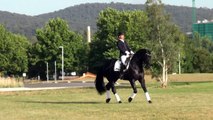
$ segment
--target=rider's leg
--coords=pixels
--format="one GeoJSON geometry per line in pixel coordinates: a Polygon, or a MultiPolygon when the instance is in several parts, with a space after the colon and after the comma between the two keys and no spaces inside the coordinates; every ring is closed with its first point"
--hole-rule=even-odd
{"type": "Polygon", "coordinates": [[[127,64],[126,59],[129,57],[127,55],[123,55],[122,54],[121,59],[122,64],[126,66],[127,64]]]}
{"type": "Polygon", "coordinates": [[[126,68],[127,64],[127,60],[128,56],[126,55],[122,55],[121,58],[122,65],[121,66],[121,72],[123,72],[126,68]]]}
{"type": "Polygon", "coordinates": [[[126,61],[128,56],[124,55],[121,56],[121,61],[120,74],[120,78],[123,78],[124,72],[126,69],[127,64],[126,61]]]}

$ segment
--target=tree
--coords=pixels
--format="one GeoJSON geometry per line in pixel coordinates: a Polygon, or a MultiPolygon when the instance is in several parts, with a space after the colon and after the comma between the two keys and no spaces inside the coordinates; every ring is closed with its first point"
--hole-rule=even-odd
{"type": "Polygon", "coordinates": [[[213,41],[211,40],[207,37],[202,37],[198,34],[200,33],[194,33],[194,35],[193,39],[186,39],[185,45],[184,49],[186,54],[184,59],[184,63],[183,68],[184,68],[184,72],[188,72],[193,73],[191,72],[206,73],[213,72],[213,53],[213,41]]]}
{"type": "Polygon", "coordinates": [[[193,40],[188,38],[189,39],[185,39],[184,46],[184,52],[185,50],[184,54],[185,53],[182,64],[182,68],[184,73],[192,73],[194,72],[194,68],[192,62],[193,64],[192,60],[193,61],[194,54],[193,50],[195,47],[193,40]]]}
{"type": "Polygon", "coordinates": [[[83,49],[86,47],[84,47],[86,43],[83,42],[83,37],[80,35],[70,30],[68,25],[67,22],[62,19],[58,18],[55,19],[51,19],[45,26],[45,27],[36,31],[36,36],[38,40],[38,42],[34,44],[29,55],[31,59],[31,66],[36,66],[37,69],[40,65],[41,66],[43,71],[46,69],[44,65],[47,61],[50,65],[50,69],[52,64],[52,67],[54,67],[54,61],[57,61],[57,71],[61,71],[61,49],[59,49],[59,45],[64,47],[64,60],[65,72],[80,71],[82,70],[82,63],[81,56],[84,56],[86,51],[83,49]]]}
{"type": "Polygon", "coordinates": [[[105,59],[114,58],[118,59],[117,58],[119,57],[119,53],[116,46],[117,39],[117,35],[119,31],[125,33],[126,39],[133,50],[135,51],[139,49],[144,48],[146,47],[147,35],[148,28],[147,25],[147,18],[146,14],[142,11],[138,10],[130,11],[120,11],[110,8],[108,8],[100,12],[97,22],[98,31],[95,34],[94,40],[91,44],[90,63],[90,70],[93,71],[97,70],[102,64],[105,59]]]}
{"type": "Polygon", "coordinates": [[[0,59],[0,71],[6,72],[4,73],[7,75],[20,75],[24,72],[27,72],[28,68],[28,64],[27,51],[29,46],[29,42],[28,41],[25,37],[18,35],[13,34],[9,32],[1,25],[0,26],[0,59]]]}
{"type": "Polygon", "coordinates": [[[154,70],[154,74],[161,82],[162,87],[166,87],[167,86],[168,78],[168,74],[169,70],[172,70],[175,64],[173,63],[177,62],[178,55],[180,52],[182,44],[183,38],[184,38],[178,27],[171,22],[170,19],[169,15],[164,11],[164,7],[161,1],[162,0],[147,0],[146,5],[146,10],[148,17],[148,22],[150,30],[149,36],[150,42],[150,47],[152,50],[153,54],[154,70]]]}
{"type": "Polygon", "coordinates": [[[213,72],[213,60],[212,56],[207,49],[200,48],[196,48],[196,50],[195,48],[193,52],[194,54],[194,55],[192,63],[194,68],[194,72],[204,73],[208,73],[213,72]]]}

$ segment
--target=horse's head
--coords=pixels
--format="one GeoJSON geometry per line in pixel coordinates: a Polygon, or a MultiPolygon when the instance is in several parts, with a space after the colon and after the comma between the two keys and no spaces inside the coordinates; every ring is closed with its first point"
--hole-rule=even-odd
{"type": "Polygon", "coordinates": [[[149,50],[145,49],[140,49],[140,50],[136,52],[135,57],[137,59],[144,65],[142,66],[146,68],[146,69],[150,68],[151,64],[151,52],[149,50]]]}
{"type": "Polygon", "coordinates": [[[151,66],[151,52],[148,50],[146,50],[145,57],[144,56],[145,60],[144,58],[145,68],[149,69],[151,66]]]}

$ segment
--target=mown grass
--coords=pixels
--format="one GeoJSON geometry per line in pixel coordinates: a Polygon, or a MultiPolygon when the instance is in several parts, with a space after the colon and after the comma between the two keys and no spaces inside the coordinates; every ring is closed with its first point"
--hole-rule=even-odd
{"type": "Polygon", "coordinates": [[[18,92],[14,92],[0,93],[0,109],[1,107],[0,116],[0,120],[172,120],[170,119],[179,120],[213,120],[213,82],[179,82],[177,83],[170,83],[170,86],[165,89],[159,88],[158,85],[150,83],[147,84],[149,91],[153,101],[153,104],[148,104],[143,93],[142,89],[138,88],[139,92],[135,99],[132,103],[127,103],[128,96],[132,93],[132,89],[128,86],[122,87],[117,87],[117,90],[123,102],[122,104],[117,104],[113,95],[110,104],[105,104],[105,96],[99,96],[94,88],[82,88],[68,89],[58,90],[38,91],[18,92]]]}
{"type": "Polygon", "coordinates": [[[200,82],[205,81],[213,81],[213,74],[211,73],[192,73],[188,74],[181,74],[171,75],[170,73],[169,77],[169,81],[176,82],[197,82],[202,81],[200,82]]]}

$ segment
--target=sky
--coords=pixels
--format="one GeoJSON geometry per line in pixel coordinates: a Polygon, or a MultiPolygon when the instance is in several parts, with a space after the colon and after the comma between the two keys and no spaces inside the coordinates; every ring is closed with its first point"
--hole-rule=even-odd
{"type": "MultiPolygon", "coordinates": [[[[0,0],[0,10],[2,11],[6,11],[14,13],[24,14],[33,16],[36,15],[52,12],[68,7],[85,3],[103,3],[118,2],[136,4],[143,4],[147,1],[145,0],[0,0]]],[[[181,6],[192,6],[192,0],[163,0],[161,1],[165,4],[181,6]]],[[[213,0],[196,0],[196,7],[206,7],[212,9],[213,9],[213,0]]]]}

